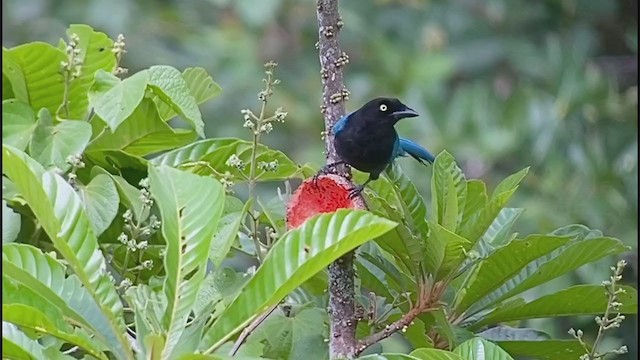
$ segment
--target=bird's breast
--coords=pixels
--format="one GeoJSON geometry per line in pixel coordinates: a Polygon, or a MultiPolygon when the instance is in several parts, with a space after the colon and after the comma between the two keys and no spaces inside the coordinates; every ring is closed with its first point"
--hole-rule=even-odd
{"type": "Polygon", "coordinates": [[[397,134],[394,128],[387,129],[379,127],[371,128],[346,127],[335,136],[334,144],[338,155],[351,166],[361,171],[368,172],[386,166],[392,157],[395,142],[397,141],[397,134]]]}

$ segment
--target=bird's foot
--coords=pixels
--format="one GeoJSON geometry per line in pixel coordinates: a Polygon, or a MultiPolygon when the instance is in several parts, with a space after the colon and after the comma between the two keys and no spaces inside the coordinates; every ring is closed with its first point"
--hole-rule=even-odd
{"type": "Polygon", "coordinates": [[[357,186],[351,189],[349,189],[349,195],[348,195],[350,199],[353,199],[361,195],[362,191],[364,190],[364,186],[362,185],[358,186],[357,186]]]}
{"type": "Polygon", "coordinates": [[[320,176],[335,172],[335,166],[341,164],[339,163],[331,163],[333,164],[329,164],[325,165],[313,176],[312,181],[313,186],[316,187],[318,186],[318,180],[320,176]]]}

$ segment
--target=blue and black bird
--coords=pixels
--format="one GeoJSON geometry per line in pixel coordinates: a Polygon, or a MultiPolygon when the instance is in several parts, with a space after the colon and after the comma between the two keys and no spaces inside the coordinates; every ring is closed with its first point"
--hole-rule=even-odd
{"type": "Polygon", "coordinates": [[[424,148],[408,139],[400,138],[394,127],[397,122],[404,118],[415,117],[419,114],[395,98],[376,98],[367,103],[359,109],[341,118],[333,127],[331,131],[334,136],[334,148],[342,161],[326,165],[320,170],[319,174],[328,172],[332,168],[341,164],[346,164],[363,172],[369,173],[369,178],[365,183],[351,190],[350,197],[358,196],[370,181],[378,179],[381,172],[394,161],[396,157],[410,155],[422,164],[431,163],[435,160],[434,156],[424,148]]]}

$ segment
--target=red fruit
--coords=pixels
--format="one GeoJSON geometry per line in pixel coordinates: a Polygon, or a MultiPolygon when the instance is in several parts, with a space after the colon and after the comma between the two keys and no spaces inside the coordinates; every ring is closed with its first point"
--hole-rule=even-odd
{"type": "Polygon", "coordinates": [[[288,204],[286,216],[287,228],[290,229],[298,227],[302,224],[309,218],[321,213],[330,213],[342,208],[353,209],[366,209],[366,205],[360,196],[353,199],[349,199],[349,190],[354,187],[352,183],[343,177],[332,174],[320,175],[314,185],[313,178],[306,179],[296,190],[292,196],[288,204]]]}

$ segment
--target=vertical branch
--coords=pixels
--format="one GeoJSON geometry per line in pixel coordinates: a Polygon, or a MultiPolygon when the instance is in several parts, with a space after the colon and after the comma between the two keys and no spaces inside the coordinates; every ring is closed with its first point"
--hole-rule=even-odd
{"type": "MultiPolygon", "coordinates": [[[[338,37],[342,22],[338,9],[338,0],[317,0],[317,13],[319,36],[318,44],[323,94],[323,103],[321,108],[324,115],[327,163],[333,163],[340,160],[337,155],[333,146],[333,136],[330,131],[332,127],[345,113],[344,101],[348,99],[349,94],[344,85],[342,66],[348,62],[347,56],[341,51],[338,37]]],[[[355,354],[356,340],[355,332],[357,323],[355,316],[355,310],[353,252],[350,252],[329,266],[329,302],[330,336],[329,342],[331,359],[344,358],[353,358],[355,354]]],[[[347,168],[337,169],[344,175],[350,175],[347,168]]]]}

